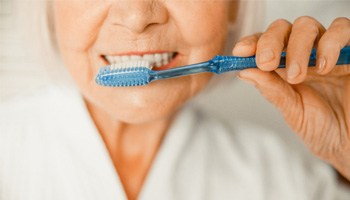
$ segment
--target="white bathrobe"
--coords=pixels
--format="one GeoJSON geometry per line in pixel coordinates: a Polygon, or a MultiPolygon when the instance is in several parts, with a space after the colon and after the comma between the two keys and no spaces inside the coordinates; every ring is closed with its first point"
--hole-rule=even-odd
{"type": "MultiPolygon", "coordinates": [[[[229,128],[217,120],[205,115],[189,105],[180,112],[167,134],[153,163],[139,196],[140,200],[199,200],[208,199],[223,200],[227,199],[250,200],[315,200],[350,199],[349,193],[345,192],[345,188],[338,185],[334,172],[329,166],[310,155],[304,148],[296,147],[281,139],[277,134],[243,122],[233,128],[229,128]]],[[[35,94],[19,98],[0,105],[0,200],[126,200],[126,195],[103,142],[89,115],[82,98],[76,90],[63,87],[48,87],[35,94]]]]}

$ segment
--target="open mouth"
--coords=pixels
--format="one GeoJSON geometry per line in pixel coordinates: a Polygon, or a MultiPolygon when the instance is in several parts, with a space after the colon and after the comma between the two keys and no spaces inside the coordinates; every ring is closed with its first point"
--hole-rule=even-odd
{"type": "Polygon", "coordinates": [[[163,52],[159,53],[139,53],[124,55],[105,55],[103,56],[105,60],[110,64],[108,65],[116,65],[133,61],[134,62],[146,62],[150,63],[150,65],[144,67],[149,67],[154,70],[164,70],[173,67],[174,64],[175,66],[175,61],[178,56],[178,52],[163,52]]]}

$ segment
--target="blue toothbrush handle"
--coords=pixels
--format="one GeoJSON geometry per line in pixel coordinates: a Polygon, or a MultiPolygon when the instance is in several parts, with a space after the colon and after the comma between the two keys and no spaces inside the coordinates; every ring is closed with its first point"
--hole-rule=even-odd
{"type": "MultiPolygon", "coordinates": [[[[256,68],[256,63],[255,56],[247,57],[222,56],[218,55],[212,59],[212,62],[216,64],[218,66],[216,70],[214,72],[218,74],[220,74],[228,71],[241,70],[251,68],[256,68]]],[[[336,65],[341,65],[350,64],[350,46],[345,46],[340,52],[340,54],[337,62],[336,65]]],[[[316,64],[316,49],[312,49],[312,51],[310,57],[308,66],[315,66],[316,64]]],[[[286,52],[283,52],[281,55],[280,66],[279,64],[278,68],[285,68],[286,66],[286,52]]]]}
{"type": "MultiPolygon", "coordinates": [[[[132,86],[136,86],[145,85],[152,81],[169,78],[176,77],[205,72],[210,72],[214,73],[219,74],[230,71],[241,70],[249,68],[256,68],[255,56],[249,57],[220,56],[219,56],[217,56],[212,59],[206,62],[198,63],[181,67],[164,70],[159,71],[151,70],[145,67],[138,67],[123,69],[113,69],[109,66],[104,67],[106,68],[101,68],[96,78],[96,83],[103,86],[118,87],[132,86]]],[[[341,65],[350,64],[350,45],[341,50],[338,60],[336,64],[341,65]]],[[[309,62],[309,66],[316,66],[316,51],[314,48],[311,53],[309,62]]],[[[286,64],[286,54],[284,51],[281,55],[281,58],[279,68],[285,68],[286,64]]]]}
{"type": "Polygon", "coordinates": [[[337,62],[336,65],[343,65],[350,64],[350,46],[347,46],[343,48],[340,52],[340,54],[337,62]]]}

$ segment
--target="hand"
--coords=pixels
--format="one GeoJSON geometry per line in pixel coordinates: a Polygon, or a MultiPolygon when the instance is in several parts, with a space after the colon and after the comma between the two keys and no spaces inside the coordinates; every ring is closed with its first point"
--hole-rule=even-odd
{"type": "Polygon", "coordinates": [[[251,56],[256,54],[258,69],[249,69],[240,72],[239,77],[255,85],[266,98],[280,110],[289,126],[297,133],[313,153],[330,163],[350,181],[350,65],[342,66],[335,66],[341,48],[350,44],[350,20],[346,18],[339,18],[334,21],[327,30],[317,21],[310,17],[300,17],[292,24],[285,20],[278,20],[271,24],[266,32],[246,37],[239,41],[233,50],[234,56],[251,56]],[[317,56],[316,67],[308,68],[309,56],[313,47],[317,47],[317,56]],[[285,48],[287,53],[286,69],[276,69],[279,64],[280,54],[285,48]]]}

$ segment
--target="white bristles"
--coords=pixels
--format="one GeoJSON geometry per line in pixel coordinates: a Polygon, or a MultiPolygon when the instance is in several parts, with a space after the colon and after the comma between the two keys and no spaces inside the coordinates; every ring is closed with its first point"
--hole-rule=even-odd
{"type": "Polygon", "coordinates": [[[133,61],[147,61],[151,63],[152,67],[161,67],[168,64],[174,58],[175,52],[166,52],[164,53],[158,53],[139,55],[128,55],[116,56],[106,55],[105,58],[110,64],[111,65],[121,64],[123,66],[125,65],[124,62],[133,61]]]}
{"type": "Polygon", "coordinates": [[[112,64],[110,65],[110,69],[113,70],[118,69],[122,69],[138,67],[143,67],[151,69],[153,68],[153,66],[151,62],[146,60],[128,60],[130,61],[117,62],[119,63],[112,64]]]}

